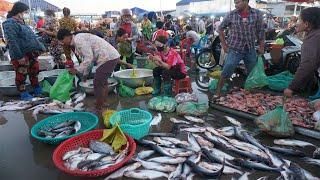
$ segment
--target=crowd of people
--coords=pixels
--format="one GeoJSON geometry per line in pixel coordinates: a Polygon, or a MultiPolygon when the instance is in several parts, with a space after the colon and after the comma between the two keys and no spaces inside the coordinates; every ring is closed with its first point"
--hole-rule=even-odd
{"type": "MultiPolygon", "coordinates": [[[[248,0],[235,0],[236,9],[227,14],[224,18],[214,18],[202,17],[198,19],[192,16],[190,21],[175,20],[169,15],[163,19],[151,18],[144,15],[139,27],[134,19],[130,9],[122,9],[120,20],[114,19],[112,23],[98,25],[94,28],[87,27],[77,23],[70,15],[70,9],[64,7],[63,12],[64,17],[59,20],[55,17],[55,13],[50,10],[45,11],[45,17],[39,19],[36,29],[40,36],[40,40],[24,21],[30,7],[20,2],[15,3],[3,25],[5,35],[16,74],[16,84],[21,94],[21,99],[28,100],[34,97],[25,90],[25,81],[28,74],[35,91],[34,95],[39,95],[42,91],[37,78],[39,71],[39,66],[37,58],[40,54],[48,50],[53,57],[57,68],[65,68],[66,62],[71,61],[71,53],[75,54],[80,63],[79,68],[67,67],[70,73],[80,76],[82,81],[86,81],[93,65],[98,67],[94,79],[94,89],[96,97],[97,110],[107,105],[105,101],[108,90],[108,83],[106,77],[111,76],[112,72],[127,68],[133,68],[134,59],[136,54],[145,54],[158,66],[153,70],[154,78],[154,95],[160,95],[162,86],[165,95],[171,95],[172,88],[171,79],[184,79],[187,75],[185,63],[175,48],[178,44],[180,37],[190,38],[195,46],[204,35],[210,35],[218,31],[221,42],[221,47],[227,55],[222,74],[216,94],[219,95],[225,81],[230,78],[240,61],[244,60],[248,74],[252,70],[256,63],[257,56],[264,53],[264,47],[266,34],[280,25],[276,20],[270,17],[266,23],[260,10],[249,7],[248,0]],[[150,42],[152,48],[146,48],[150,51],[140,50],[141,42],[150,42]],[[258,51],[254,48],[258,42],[258,51]]],[[[284,93],[287,96],[292,96],[293,92],[297,92],[304,87],[319,67],[320,51],[319,8],[309,8],[302,11],[299,23],[296,17],[291,18],[287,28],[294,29],[299,32],[307,32],[301,52],[301,64],[291,85],[284,93]]]]}

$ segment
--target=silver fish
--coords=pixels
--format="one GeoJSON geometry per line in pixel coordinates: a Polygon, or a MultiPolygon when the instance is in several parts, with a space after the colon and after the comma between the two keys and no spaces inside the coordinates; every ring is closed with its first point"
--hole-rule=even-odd
{"type": "Polygon", "coordinates": [[[200,127],[193,127],[189,128],[185,128],[179,130],[182,132],[186,132],[197,133],[204,133],[206,130],[206,128],[200,127]]]}
{"type": "Polygon", "coordinates": [[[151,120],[151,125],[154,126],[158,125],[161,121],[162,120],[162,116],[161,113],[157,113],[159,114],[156,116],[155,115],[152,121],[151,120]]]}
{"type": "MultiPolygon", "coordinates": [[[[84,106],[84,103],[78,103],[73,109],[76,111],[83,111],[84,107],[83,109],[84,106]]],[[[69,106],[69,108],[70,108],[70,107],[69,106]]]]}
{"type": "Polygon", "coordinates": [[[170,118],[170,121],[176,124],[185,124],[189,125],[192,123],[186,122],[188,121],[179,120],[175,118],[170,118]]]}
{"type": "Polygon", "coordinates": [[[194,173],[190,173],[186,178],[186,180],[193,180],[193,177],[196,175],[194,173]]]}
{"type": "Polygon", "coordinates": [[[183,166],[184,165],[180,164],[176,167],[175,171],[174,171],[171,173],[170,174],[168,179],[170,180],[174,180],[180,177],[182,173],[182,170],[183,166]]]}
{"type": "MultiPolygon", "coordinates": [[[[215,171],[221,169],[222,165],[217,163],[212,163],[210,164],[206,162],[200,162],[199,165],[200,166],[205,168],[211,170],[215,171]]],[[[223,172],[225,174],[243,174],[243,172],[237,169],[227,166],[225,166],[223,172]]]]}
{"type": "Polygon", "coordinates": [[[77,133],[81,128],[81,123],[78,121],[77,120],[74,126],[75,132],[77,133]]]}
{"type": "Polygon", "coordinates": [[[226,119],[232,124],[236,126],[241,127],[242,125],[240,122],[233,118],[228,116],[225,116],[226,119]]]}
{"type": "Polygon", "coordinates": [[[160,138],[161,137],[154,137],[153,140],[157,143],[163,146],[168,147],[174,147],[174,144],[170,141],[165,140],[160,138]]]}
{"type": "Polygon", "coordinates": [[[129,178],[144,179],[151,179],[164,178],[168,178],[168,174],[162,172],[151,170],[137,170],[133,171],[128,171],[124,173],[124,176],[129,178]]]}
{"type": "Polygon", "coordinates": [[[250,173],[248,172],[244,173],[238,180],[249,180],[249,177],[250,173]]]}
{"type": "Polygon", "coordinates": [[[191,146],[195,149],[195,152],[200,152],[201,150],[201,148],[196,139],[191,133],[188,133],[188,141],[191,146]]]}
{"type": "Polygon", "coordinates": [[[63,128],[70,126],[72,126],[77,122],[73,120],[69,120],[64,122],[63,122],[56,125],[51,129],[55,130],[63,128]]]}
{"type": "Polygon", "coordinates": [[[150,162],[141,160],[138,160],[142,165],[145,169],[158,171],[163,172],[171,172],[175,171],[176,167],[172,165],[168,165],[154,162],[150,162]]]}
{"type": "Polygon", "coordinates": [[[295,146],[302,147],[311,146],[316,147],[316,146],[308,142],[296,140],[294,139],[276,139],[278,140],[274,140],[274,144],[288,146],[295,146]]]}
{"type": "Polygon", "coordinates": [[[314,151],[313,155],[313,158],[318,159],[320,159],[320,148],[318,148],[314,151]]]}
{"type": "Polygon", "coordinates": [[[306,157],[302,159],[304,160],[303,161],[309,164],[312,164],[320,167],[320,160],[318,159],[314,159],[306,157]]]}
{"type": "Polygon", "coordinates": [[[74,104],[77,104],[81,102],[86,98],[86,94],[84,93],[80,95],[74,102],[74,104]]]}
{"type": "Polygon", "coordinates": [[[153,150],[146,150],[148,151],[143,151],[139,152],[137,156],[139,159],[143,160],[155,154],[156,152],[153,150]]]}
{"type": "Polygon", "coordinates": [[[161,137],[161,139],[172,142],[173,144],[177,145],[178,144],[182,144],[188,146],[189,146],[189,143],[185,141],[182,141],[176,138],[166,137],[161,137]]]}
{"type": "Polygon", "coordinates": [[[203,123],[206,122],[202,119],[190,116],[184,116],[184,118],[192,122],[197,123],[203,123]]]}
{"type": "Polygon", "coordinates": [[[136,162],[136,163],[123,167],[120,169],[112,173],[112,174],[105,178],[105,180],[116,179],[122,178],[125,172],[133,171],[139,168],[140,166],[141,168],[141,162],[136,162]]]}
{"type": "Polygon", "coordinates": [[[94,140],[90,140],[89,146],[94,152],[104,154],[113,155],[116,153],[112,150],[114,149],[109,145],[103,142],[98,141],[94,140]]]}
{"type": "Polygon", "coordinates": [[[62,138],[66,136],[68,136],[74,133],[76,131],[73,129],[71,130],[67,130],[60,133],[53,138],[62,138]]]}
{"type": "Polygon", "coordinates": [[[189,151],[183,148],[164,148],[165,151],[169,152],[172,156],[177,157],[188,157],[192,155],[193,154],[195,153],[193,151],[189,151]]]}
{"type": "Polygon", "coordinates": [[[173,158],[171,157],[157,157],[155,158],[149,159],[148,161],[161,163],[166,164],[168,164],[173,165],[182,163],[186,161],[186,158],[182,157],[173,158]]]}
{"type": "Polygon", "coordinates": [[[201,147],[205,147],[212,148],[215,146],[213,144],[205,139],[201,136],[196,134],[193,134],[193,135],[196,139],[198,143],[201,147]]]}
{"type": "Polygon", "coordinates": [[[221,162],[223,159],[224,158],[227,160],[231,161],[235,159],[234,157],[224,152],[219,150],[220,149],[212,148],[210,149],[208,149],[214,156],[221,157],[221,162]]]}
{"type": "Polygon", "coordinates": [[[62,158],[63,161],[64,159],[64,161],[77,154],[81,151],[81,148],[79,148],[77,149],[72,151],[66,152],[62,158]]]}

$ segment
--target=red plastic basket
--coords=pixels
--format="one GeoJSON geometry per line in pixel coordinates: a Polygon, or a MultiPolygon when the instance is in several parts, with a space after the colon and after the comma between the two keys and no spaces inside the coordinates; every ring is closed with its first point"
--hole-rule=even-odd
{"type": "Polygon", "coordinates": [[[134,140],[130,137],[126,136],[129,143],[129,149],[128,153],[129,153],[125,159],[119,163],[109,167],[109,168],[104,169],[100,170],[89,171],[73,170],[73,171],[68,169],[64,166],[64,162],[62,159],[63,156],[66,152],[77,149],[79,147],[88,147],[89,145],[89,141],[92,140],[96,140],[100,139],[103,135],[103,130],[94,130],[72,138],[65,141],[56,148],[53,154],[52,158],[54,163],[56,167],[65,173],[75,176],[82,177],[98,177],[106,175],[111,173],[117,170],[123,166],[134,156],[136,149],[136,144],[134,140]]]}

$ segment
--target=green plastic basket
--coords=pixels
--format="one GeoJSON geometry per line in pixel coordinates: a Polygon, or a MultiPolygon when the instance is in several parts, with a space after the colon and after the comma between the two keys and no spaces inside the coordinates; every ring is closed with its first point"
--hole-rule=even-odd
{"type": "Polygon", "coordinates": [[[98,124],[99,120],[97,116],[91,113],[83,112],[74,112],[70,113],[66,113],[49,117],[37,123],[32,127],[31,132],[32,137],[36,139],[41,142],[54,145],[58,144],[65,140],[78,135],[89,131],[95,128],[98,124]],[[48,127],[52,127],[67,120],[76,120],[80,122],[81,124],[81,129],[76,133],[72,135],[60,138],[46,138],[38,136],[38,131],[44,129],[48,127]]]}
{"type": "Polygon", "coordinates": [[[142,138],[147,135],[148,135],[150,127],[150,124],[152,120],[152,116],[149,112],[135,108],[127,110],[126,110],[115,113],[111,116],[110,121],[111,125],[113,126],[117,124],[119,124],[122,131],[126,133],[133,138],[138,140],[142,138]]]}

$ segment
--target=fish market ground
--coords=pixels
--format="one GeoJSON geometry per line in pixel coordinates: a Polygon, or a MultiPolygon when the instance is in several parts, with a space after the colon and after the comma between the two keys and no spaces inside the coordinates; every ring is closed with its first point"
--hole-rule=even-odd
{"type": "MultiPolygon", "coordinates": [[[[56,146],[47,145],[37,141],[30,136],[30,130],[36,122],[32,117],[32,112],[24,111],[19,111],[15,112],[0,112],[0,179],[6,180],[9,179],[28,179],[65,180],[80,179],[65,174],[59,171],[54,165],[52,159],[53,152],[56,146]]],[[[148,96],[136,97],[134,99],[126,98],[119,98],[117,95],[111,94],[108,100],[112,109],[123,109],[137,107],[143,109],[147,109],[147,102],[152,97],[148,96]]],[[[253,123],[254,122],[234,117],[245,125],[245,129],[251,132],[265,145],[273,145],[273,139],[267,135],[260,134],[253,123]]],[[[215,118],[208,118],[206,123],[216,128],[232,125],[222,116],[226,115],[230,116],[230,114],[226,114],[210,109],[209,112],[215,118]]],[[[166,114],[162,113],[163,119],[161,122],[160,126],[152,128],[152,132],[170,132],[176,128],[173,123],[169,121],[170,117],[175,116],[175,114],[166,114]]],[[[319,167],[314,166],[302,163],[299,158],[289,158],[288,159],[298,163],[303,168],[309,171],[315,176],[320,177],[319,167]]],[[[280,174],[271,174],[267,172],[255,171],[249,171],[254,173],[248,177],[251,179],[257,179],[263,176],[269,176],[270,179],[274,179],[280,174]]],[[[199,98],[199,102],[204,103],[208,103],[208,97],[206,93],[198,90],[198,87],[194,81],[192,86],[199,98]]],[[[302,136],[297,135],[293,138],[300,140],[303,140],[312,143],[317,146],[320,146],[320,142],[316,140],[302,136]]],[[[94,98],[89,96],[86,100],[86,107],[92,107],[94,103],[94,98]]],[[[311,146],[303,149],[299,148],[298,149],[310,155],[315,150],[311,146]]],[[[222,175],[221,179],[231,179],[231,176],[222,175]]],[[[104,128],[103,122],[101,120],[98,128],[104,128]]],[[[40,120],[45,118],[46,116],[41,115],[37,118],[40,120]]],[[[137,153],[143,148],[138,146],[137,153]]],[[[199,179],[199,177],[195,177],[194,179],[199,179]]]]}

